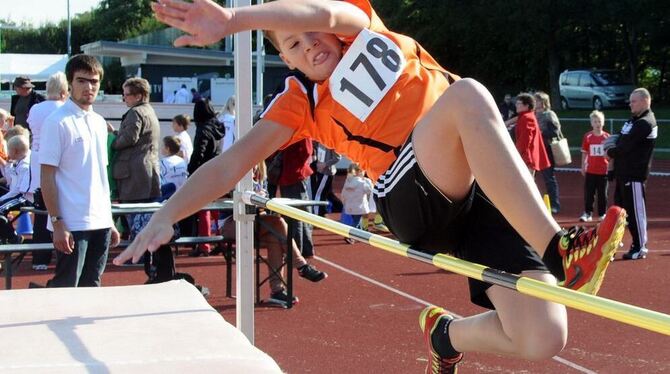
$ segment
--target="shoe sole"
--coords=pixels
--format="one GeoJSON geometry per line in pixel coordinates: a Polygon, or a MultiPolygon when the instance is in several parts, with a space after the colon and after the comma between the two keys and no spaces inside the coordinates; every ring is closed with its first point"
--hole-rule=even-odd
{"type": "Polygon", "coordinates": [[[601,248],[601,257],[597,263],[595,272],[596,276],[578,289],[578,291],[594,295],[596,295],[600,288],[604,279],[605,272],[622,240],[625,232],[626,219],[627,215],[624,209],[621,209],[617,217],[613,231],[609,238],[603,245],[601,248]]]}

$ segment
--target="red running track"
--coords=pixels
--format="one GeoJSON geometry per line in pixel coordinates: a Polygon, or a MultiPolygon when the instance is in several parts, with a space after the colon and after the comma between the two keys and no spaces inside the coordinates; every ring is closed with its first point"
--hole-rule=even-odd
{"type": "MultiPolygon", "coordinates": [[[[290,373],[421,373],[425,367],[427,355],[418,325],[418,315],[425,303],[440,305],[460,315],[471,315],[484,310],[469,303],[466,280],[462,277],[358,243],[350,246],[341,238],[321,230],[315,230],[314,237],[317,247],[316,265],[330,274],[323,283],[313,284],[296,277],[295,291],[301,302],[289,311],[263,304],[255,309],[256,345],[275,359],[284,371],[290,373]]],[[[568,345],[555,359],[533,362],[485,354],[467,354],[460,367],[462,373],[499,372],[553,373],[655,373],[670,372],[670,338],[665,336],[571,309],[569,313],[570,333],[568,345]]],[[[652,178],[648,185],[650,256],[644,261],[616,261],[610,265],[600,296],[670,314],[670,204],[666,193],[669,189],[670,178],[652,178]]],[[[192,258],[180,256],[177,262],[179,271],[188,272],[213,291],[208,301],[231,323],[235,323],[235,301],[224,297],[225,264],[222,257],[192,258]]],[[[573,224],[582,211],[581,177],[575,173],[560,173],[559,179],[563,209],[556,219],[565,226],[573,224]]],[[[120,268],[109,265],[103,282],[106,286],[136,284],[145,281],[142,268],[120,268]]],[[[29,281],[45,282],[50,274],[32,272],[25,260],[14,280],[14,288],[26,288],[29,281]]],[[[261,297],[267,297],[269,291],[264,287],[261,297]]],[[[626,248],[631,243],[627,233],[626,248]]]]}

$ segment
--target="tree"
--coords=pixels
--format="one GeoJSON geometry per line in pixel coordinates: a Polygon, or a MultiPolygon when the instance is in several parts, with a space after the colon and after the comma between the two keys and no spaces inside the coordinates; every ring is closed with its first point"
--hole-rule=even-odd
{"type": "MultiPolygon", "coordinates": [[[[390,29],[413,37],[447,69],[464,77],[473,77],[487,86],[495,96],[527,90],[543,90],[549,92],[554,101],[559,101],[558,76],[562,70],[573,68],[613,68],[629,74],[633,82],[640,80],[651,89],[655,99],[670,99],[670,1],[664,0],[538,0],[531,2],[516,0],[372,0],[374,7],[390,29]]],[[[72,51],[79,51],[81,45],[98,40],[122,40],[164,28],[152,15],[149,0],[103,0],[97,8],[73,18],[72,51]]],[[[3,30],[3,53],[66,53],[66,24],[63,20],[57,25],[49,24],[30,30],[3,30]]]]}
{"type": "Polygon", "coordinates": [[[97,26],[93,31],[92,40],[109,40],[114,41],[126,39],[130,37],[138,35],[139,31],[145,32],[152,31],[163,26],[157,23],[152,23],[146,20],[153,17],[150,5],[151,0],[102,0],[98,7],[93,10],[92,22],[97,26]]]}

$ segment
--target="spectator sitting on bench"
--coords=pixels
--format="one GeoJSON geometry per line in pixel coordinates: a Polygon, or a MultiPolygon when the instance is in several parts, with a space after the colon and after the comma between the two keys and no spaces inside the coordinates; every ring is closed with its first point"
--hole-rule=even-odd
{"type": "MultiPolygon", "coordinates": [[[[269,281],[271,293],[268,303],[284,305],[288,302],[288,295],[279,275],[281,267],[281,277],[284,277],[283,260],[286,250],[286,238],[288,234],[288,226],[282,217],[262,212],[257,218],[261,220],[258,233],[259,247],[267,247],[267,262],[270,274],[269,281]]],[[[313,282],[318,282],[328,277],[326,273],[318,270],[306,261],[294,241],[292,241],[293,266],[297,269],[300,276],[313,282]]],[[[254,191],[262,195],[267,195],[266,186],[266,171],[265,162],[259,164],[253,169],[254,191]]],[[[236,237],[235,223],[231,215],[222,222],[221,234],[227,239],[232,239],[236,237]]],[[[298,298],[294,296],[293,303],[298,302],[298,298]]]]}
{"type": "Polygon", "coordinates": [[[4,164],[4,174],[7,180],[9,187],[9,191],[0,197],[0,241],[16,244],[23,240],[16,232],[7,216],[9,211],[18,209],[26,204],[30,204],[29,199],[32,200],[29,196],[25,196],[29,189],[31,176],[30,173],[30,156],[29,141],[27,137],[23,135],[17,135],[8,140],[8,162],[0,161],[4,164]]]}

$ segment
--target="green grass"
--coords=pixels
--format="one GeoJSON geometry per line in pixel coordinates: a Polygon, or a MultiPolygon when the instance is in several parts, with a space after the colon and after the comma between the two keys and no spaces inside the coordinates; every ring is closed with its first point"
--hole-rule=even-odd
{"type": "MultiPolygon", "coordinates": [[[[581,142],[584,134],[591,130],[589,115],[592,110],[583,109],[557,110],[558,115],[561,120],[561,126],[563,134],[567,137],[570,147],[577,147],[581,146],[581,142]]],[[[605,117],[605,130],[609,132],[613,131],[618,132],[623,124],[631,115],[629,110],[625,109],[609,109],[604,111],[605,117]]],[[[670,122],[661,122],[658,123],[659,129],[656,148],[666,148],[670,149],[670,122]]],[[[670,121],[670,107],[666,106],[660,107],[651,106],[657,120],[670,121]]],[[[670,153],[656,152],[654,158],[665,159],[670,159],[670,153]]]]}

